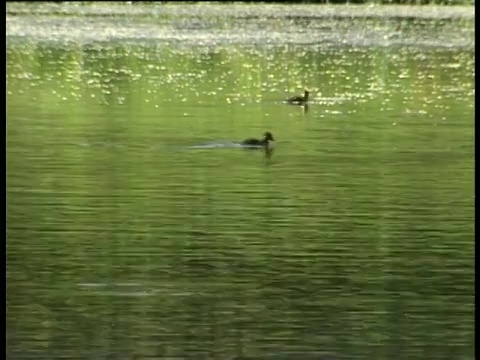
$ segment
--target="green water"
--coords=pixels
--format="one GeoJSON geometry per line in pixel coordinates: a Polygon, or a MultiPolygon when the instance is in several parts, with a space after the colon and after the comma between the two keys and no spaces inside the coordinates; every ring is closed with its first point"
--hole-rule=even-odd
{"type": "Polygon", "coordinates": [[[474,81],[473,20],[443,20],[437,12],[424,21],[381,18],[373,23],[360,17],[355,20],[283,17],[233,17],[231,10],[266,13],[265,6],[201,7],[138,7],[106,6],[112,17],[90,16],[88,6],[66,7],[54,16],[47,3],[40,14],[30,15],[25,5],[10,4],[17,14],[7,15],[7,244],[6,358],[15,359],[278,359],[474,359],[474,81]],[[220,145],[260,135],[271,130],[277,142],[272,154],[220,145]],[[305,87],[312,93],[308,108],[285,105],[282,99],[302,93],[305,87]]]}

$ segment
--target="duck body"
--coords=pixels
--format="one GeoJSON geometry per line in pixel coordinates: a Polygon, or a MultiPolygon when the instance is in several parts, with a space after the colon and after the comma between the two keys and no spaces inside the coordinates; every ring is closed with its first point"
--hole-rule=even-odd
{"type": "Polygon", "coordinates": [[[241,145],[247,146],[262,147],[268,147],[270,143],[271,142],[275,141],[271,133],[269,132],[265,132],[264,135],[263,139],[259,139],[251,138],[246,139],[241,142],[241,145]]]}
{"type": "Polygon", "coordinates": [[[304,105],[308,103],[309,96],[309,92],[306,90],[305,89],[304,96],[295,96],[290,98],[286,100],[287,102],[288,103],[294,105],[304,105]]]}
{"type": "Polygon", "coordinates": [[[265,144],[264,140],[261,140],[253,138],[249,138],[241,142],[242,145],[257,146],[264,146],[265,144]]]}

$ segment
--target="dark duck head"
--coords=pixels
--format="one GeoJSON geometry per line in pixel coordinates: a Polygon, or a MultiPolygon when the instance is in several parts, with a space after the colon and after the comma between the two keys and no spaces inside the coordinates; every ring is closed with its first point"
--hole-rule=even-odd
{"type": "Polygon", "coordinates": [[[275,141],[271,133],[269,132],[265,132],[264,135],[263,139],[259,140],[260,139],[250,138],[245,140],[240,143],[243,145],[259,147],[268,147],[270,143],[271,142],[275,141]]]}
{"type": "Polygon", "coordinates": [[[299,105],[303,105],[307,103],[309,98],[309,91],[305,90],[304,95],[305,96],[295,96],[288,99],[287,100],[288,103],[290,104],[299,105]]]}

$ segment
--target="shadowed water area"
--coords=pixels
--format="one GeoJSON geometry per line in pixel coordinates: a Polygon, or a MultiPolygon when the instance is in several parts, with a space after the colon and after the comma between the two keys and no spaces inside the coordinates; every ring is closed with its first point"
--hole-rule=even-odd
{"type": "Polygon", "coordinates": [[[11,359],[455,359],[474,360],[474,7],[161,4],[7,3],[6,27],[7,83],[7,241],[6,358],[11,359]],[[248,149],[240,141],[253,137],[260,139],[265,131],[273,133],[272,149],[248,149]],[[309,106],[291,106],[283,100],[303,92],[310,90],[309,106]]]}

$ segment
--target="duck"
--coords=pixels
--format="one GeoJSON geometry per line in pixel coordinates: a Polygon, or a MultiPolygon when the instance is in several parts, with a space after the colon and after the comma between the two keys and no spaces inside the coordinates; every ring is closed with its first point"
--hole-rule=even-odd
{"type": "Polygon", "coordinates": [[[287,103],[295,105],[303,105],[307,104],[309,97],[309,91],[305,89],[304,96],[295,96],[290,98],[286,100],[287,102],[287,103]]]}
{"type": "Polygon", "coordinates": [[[269,132],[265,132],[263,135],[263,139],[259,140],[260,139],[250,138],[246,139],[241,142],[242,145],[250,146],[263,147],[268,147],[270,143],[271,142],[275,141],[272,134],[269,132]]]}

